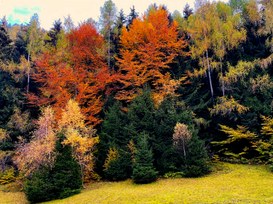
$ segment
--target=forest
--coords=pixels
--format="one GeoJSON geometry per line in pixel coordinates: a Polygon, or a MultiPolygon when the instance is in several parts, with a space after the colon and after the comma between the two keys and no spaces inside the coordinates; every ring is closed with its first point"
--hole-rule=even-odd
{"type": "Polygon", "coordinates": [[[50,30],[45,30],[40,26],[38,14],[34,14],[28,24],[12,25],[3,17],[0,21],[0,184],[4,185],[13,182],[19,182],[29,201],[33,203],[68,197],[79,192],[88,183],[99,180],[108,181],[119,181],[130,179],[137,184],[147,184],[163,177],[199,177],[210,173],[213,163],[220,161],[243,164],[263,164],[273,171],[273,21],[273,0],[231,0],[227,3],[219,1],[197,0],[194,9],[187,5],[179,11],[170,13],[166,5],[151,4],[141,16],[133,6],[127,17],[122,10],[119,11],[112,0],[106,0],[100,10],[101,14],[98,22],[88,19],[76,26],[69,15],[64,21],[56,20],[50,30]]]}

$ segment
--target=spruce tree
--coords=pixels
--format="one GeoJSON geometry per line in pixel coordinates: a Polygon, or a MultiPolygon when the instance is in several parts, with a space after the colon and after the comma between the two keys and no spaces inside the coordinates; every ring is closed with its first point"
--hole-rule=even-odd
{"type": "Polygon", "coordinates": [[[24,189],[28,200],[32,203],[47,201],[55,199],[64,198],[74,194],[79,193],[82,186],[81,173],[80,168],[78,164],[72,156],[72,152],[71,147],[67,146],[63,146],[61,143],[62,138],[61,140],[57,142],[56,148],[57,152],[57,156],[56,161],[53,168],[51,169],[45,167],[39,170],[33,174],[31,178],[30,178],[25,182],[24,189]]]}
{"type": "Polygon", "coordinates": [[[152,151],[149,147],[148,142],[148,135],[142,132],[139,136],[138,143],[138,147],[135,154],[135,160],[133,166],[133,172],[132,177],[134,182],[136,183],[143,184],[152,182],[156,180],[157,176],[157,172],[154,167],[153,164],[153,155],[152,151]]]}
{"type": "Polygon", "coordinates": [[[210,172],[209,158],[203,141],[199,139],[197,135],[193,134],[192,138],[191,138],[186,147],[187,151],[187,156],[183,157],[184,163],[182,167],[182,171],[183,171],[185,176],[188,177],[196,177],[201,176],[206,174],[210,172]]]}

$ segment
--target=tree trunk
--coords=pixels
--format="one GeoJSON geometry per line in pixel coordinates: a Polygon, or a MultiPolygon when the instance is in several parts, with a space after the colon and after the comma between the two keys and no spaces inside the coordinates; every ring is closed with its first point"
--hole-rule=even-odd
{"type": "Polygon", "coordinates": [[[30,77],[30,50],[28,53],[28,60],[27,58],[28,63],[27,78],[27,95],[29,91],[30,77]]]}
{"type": "Polygon", "coordinates": [[[110,55],[110,37],[111,31],[109,28],[108,41],[108,63],[109,71],[111,69],[110,60],[111,60],[110,55]]]}
{"type": "Polygon", "coordinates": [[[214,96],[214,92],[212,82],[211,75],[211,71],[208,55],[208,50],[206,50],[206,56],[207,64],[208,74],[210,89],[212,99],[214,96]]]}
{"type": "Polygon", "coordinates": [[[222,95],[225,96],[225,83],[223,77],[223,71],[222,64],[222,60],[220,60],[220,64],[221,74],[221,83],[222,95]]]}

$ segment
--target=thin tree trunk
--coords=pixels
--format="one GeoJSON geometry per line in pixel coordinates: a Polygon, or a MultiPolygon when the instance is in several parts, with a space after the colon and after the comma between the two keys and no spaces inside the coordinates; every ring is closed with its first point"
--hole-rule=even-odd
{"type": "Polygon", "coordinates": [[[27,58],[28,63],[27,78],[27,95],[29,91],[30,77],[30,50],[28,53],[28,60],[27,58]]]}
{"type": "Polygon", "coordinates": [[[210,89],[212,99],[214,96],[214,92],[212,83],[211,74],[211,69],[208,56],[208,50],[206,50],[206,58],[207,62],[208,74],[210,89]]]}
{"type": "Polygon", "coordinates": [[[110,35],[111,31],[109,28],[108,41],[108,63],[109,71],[111,69],[110,60],[110,35]]]}
{"type": "Polygon", "coordinates": [[[182,140],[183,152],[185,158],[186,158],[186,154],[185,145],[185,139],[183,138],[182,140]]]}
{"type": "Polygon", "coordinates": [[[221,75],[221,84],[222,88],[221,86],[222,91],[222,95],[225,96],[225,83],[223,77],[223,72],[222,63],[222,59],[220,59],[220,63],[221,75]]]}

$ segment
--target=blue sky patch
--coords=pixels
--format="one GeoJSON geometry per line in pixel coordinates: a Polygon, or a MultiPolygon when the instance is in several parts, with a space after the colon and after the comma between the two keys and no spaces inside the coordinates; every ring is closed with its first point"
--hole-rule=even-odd
{"type": "Polygon", "coordinates": [[[40,8],[38,7],[30,7],[32,8],[24,7],[16,7],[12,10],[14,11],[9,15],[7,17],[8,22],[13,25],[14,24],[25,24],[29,22],[31,17],[32,17],[34,13],[38,13],[40,12],[40,8]]]}

